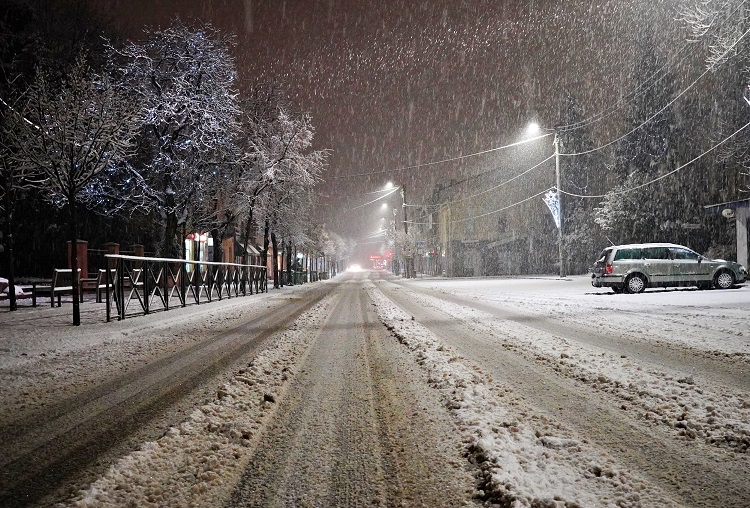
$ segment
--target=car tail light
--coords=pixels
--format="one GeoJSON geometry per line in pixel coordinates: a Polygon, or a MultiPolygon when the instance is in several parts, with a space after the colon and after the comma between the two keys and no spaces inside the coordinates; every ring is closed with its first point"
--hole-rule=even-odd
{"type": "Polygon", "coordinates": [[[613,268],[612,264],[608,263],[605,266],[604,273],[607,274],[612,274],[613,270],[613,268]]]}

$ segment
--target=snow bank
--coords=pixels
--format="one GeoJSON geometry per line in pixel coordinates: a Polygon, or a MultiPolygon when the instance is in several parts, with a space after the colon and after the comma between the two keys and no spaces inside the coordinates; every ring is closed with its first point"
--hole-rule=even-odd
{"type": "Polygon", "coordinates": [[[641,506],[645,498],[652,506],[675,506],[673,502],[650,488],[640,479],[623,470],[609,457],[592,449],[573,434],[549,419],[535,414],[503,387],[495,385],[486,375],[455,354],[430,332],[398,308],[377,289],[370,287],[368,291],[376,306],[380,319],[411,352],[415,359],[429,374],[430,383],[443,394],[446,405],[454,413],[467,445],[468,458],[479,466],[480,495],[486,502],[509,507],[544,506],[574,507],[579,506],[618,507],[641,506]]]}

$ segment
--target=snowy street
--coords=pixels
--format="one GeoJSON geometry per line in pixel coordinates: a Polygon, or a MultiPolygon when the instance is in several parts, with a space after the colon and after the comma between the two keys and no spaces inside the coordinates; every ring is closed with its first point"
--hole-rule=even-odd
{"type": "Polygon", "coordinates": [[[0,416],[0,504],[4,506],[442,506],[707,506],[750,506],[750,335],[750,287],[705,291],[689,289],[652,290],[633,295],[592,288],[588,278],[400,279],[382,271],[346,273],[328,281],[108,323],[101,304],[84,303],[81,328],[70,327],[70,307],[0,310],[0,397],[4,409],[0,416]]]}

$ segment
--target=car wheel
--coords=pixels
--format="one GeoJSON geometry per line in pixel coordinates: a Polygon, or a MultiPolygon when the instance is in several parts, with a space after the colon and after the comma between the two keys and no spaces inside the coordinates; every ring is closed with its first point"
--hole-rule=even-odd
{"type": "Polygon", "coordinates": [[[728,289],[735,285],[735,279],[732,273],[726,270],[721,270],[714,278],[714,284],[716,288],[723,289],[728,289]]]}
{"type": "Polygon", "coordinates": [[[625,288],[628,293],[641,293],[645,290],[646,286],[646,280],[644,275],[638,274],[632,274],[626,279],[625,284],[625,288]]]}

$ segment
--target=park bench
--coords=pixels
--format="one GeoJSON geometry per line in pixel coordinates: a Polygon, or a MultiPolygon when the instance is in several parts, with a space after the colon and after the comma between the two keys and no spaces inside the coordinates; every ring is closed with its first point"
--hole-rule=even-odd
{"type": "MultiPolygon", "coordinates": [[[[20,289],[21,293],[15,292],[15,299],[18,300],[29,299],[30,297],[33,301],[33,306],[36,306],[34,286],[24,285],[19,285],[17,283],[14,287],[16,290],[20,289]],[[27,291],[31,289],[31,292],[27,291]]],[[[11,298],[9,292],[2,292],[0,295],[0,300],[7,300],[11,298]]]]}
{"type": "MultiPolygon", "coordinates": [[[[48,294],[50,297],[51,307],[55,307],[55,296],[57,296],[58,307],[61,307],[61,296],[64,294],[73,294],[73,278],[72,269],[54,269],[53,278],[47,283],[36,283],[33,291],[36,296],[48,294]]],[[[76,278],[79,285],[79,290],[80,300],[83,301],[83,293],[80,286],[80,269],[78,269],[76,278]]]]}
{"type": "MultiPolygon", "coordinates": [[[[96,303],[102,303],[102,293],[106,292],[107,286],[107,278],[106,269],[99,269],[98,274],[96,278],[91,279],[95,284],[94,288],[96,293],[96,303]]],[[[110,271],[109,282],[109,286],[110,290],[112,290],[116,277],[116,269],[112,268],[110,271]]]]}

